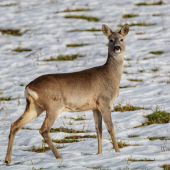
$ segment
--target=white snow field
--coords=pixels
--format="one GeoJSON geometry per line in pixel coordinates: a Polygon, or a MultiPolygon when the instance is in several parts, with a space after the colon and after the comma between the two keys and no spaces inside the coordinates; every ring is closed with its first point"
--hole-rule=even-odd
{"type": "MultiPolygon", "coordinates": [[[[170,123],[156,124],[134,128],[147,121],[146,115],[152,114],[156,107],[163,111],[170,112],[170,0],[165,0],[163,5],[153,5],[137,6],[136,4],[140,2],[155,3],[159,1],[155,0],[148,1],[136,0],[124,0],[120,1],[116,0],[86,0],[82,1],[70,0],[36,0],[32,1],[26,0],[0,0],[0,169],[10,170],[45,169],[72,169],[83,170],[98,169],[102,170],[115,169],[154,169],[152,170],[162,169],[161,165],[170,164],[170,130],[170,123]],[[15,138],[11,160],[11,164],[5,165],[5,157],[7,149],[10,125],[23,114],[26,103],[24,96],[24,88],[31,81],[42,74],[72,72],[78,71],[100,65],[105,64],[107,57],[108,49],[107,45],[108,41],[105,35],[100,31],[75,31],[78,30],[85,30],[93,28],[101,29],[102,24],[106,24],[115,31],[120,30],[119,24],[126,24],[138,24],[135,26],[130,26],[130,33],[125,37],[126,47],[125,58],[122,79],[121,79],[119,95],[115,102],[115,106],[119,104],[125,105],[130,102],[131,105],[149,108],[148,110],[143,109],[134,111],[116,112],[112,112],[112,118],[115,130],[117,141],[132,145],[126,147],[120,148],[120,153],[116,153],[112,146],[109,134],[103,121],[103,136],[102,140],[103,154],[97,154],[98,148],[97,138],[80,139],[79,142],[56,144],[63,147],[59,151],[64,159],[56,159],[51,150],[42,153],[30,152],[31,148],[44,146],[39,130],[45,117],[44,113],[20,129],[15,138]],[[77,54],[85,56],[71,61],[42,61],[52,56],[56,58],[60,54],[64,55],[69,54],[77,54]],[[65,18],[66,15],[80,15],[96,17],[99,21],[89,21],[85,19],[65,18]],[[14,36],[10,34],[4,34],[2,30],[13,29],[19,29],[22,36],[14,36]],[[67,9],[75,10],[79,8],[89,9],[88,11],[66,12],[60,12],[67,9]],[[90,44],[77,47],[66,47],[72,43],[80,44],[85,43],[90,44]],[[18,47],[33,50],[20,52],[12,51],[18,47]],[[166,140],[149,140],[148,137],[166,137],[166,140]],[[123,14],[138,14],[138,16],[130,18],[123,18],[123,14]],[[152,51],[162,51],[163,53],[159,55],[150,53],[152,51]],[[139,26],[139,23],[152,24],[148,26],[139,26]],[[131,139],[128,135],[132,135],[131,139]]],[[[52,128],[67,128],[81,131],[88,130],[87,133],[68,133],[62,132],[50,133],[51,139],[64,139],[64,137],[79,135],[96,135],[92,110],[83,113],[73,112],[62,112],[55,122],[52,128]],[[83,117],[85,120],[76,121],[75,119],[83,117]]]]}

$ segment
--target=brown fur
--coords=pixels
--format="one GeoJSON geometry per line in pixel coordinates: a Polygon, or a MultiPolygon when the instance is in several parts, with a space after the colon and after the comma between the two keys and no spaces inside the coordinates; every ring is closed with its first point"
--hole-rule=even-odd
{"type": "Polygon", "coordinates": [[[112,139],[113,145],[116,152],[120,152],[117,144],[113,125],[111,117],[111,108],[115,99],[119,94],[119,86],[122,74],[123,64],[123,58],[125,50],[124,36],[128,33],[128,25],[126,24],[120,31],[120,33],[113,32],[110,28],[105,25],[102,26],[104,34],[108,37],[109,41],[108,50],[108,56],[107,61],[104,65],[73,73],[55,74],[42,75],[31,82],[26,86],[25,93],[27,103],[25,112],[18,120],[11,125],[11,128],[7,153],[5,160],[5,162],[10,163],[11,161],[12,148],[15,135],[20,128],[30,121],[34,119],[40,115],[45,109],[46,113],[46,117],[40,130],[40,133],[43,137],[50,148],[54,154],[56,158],[62,158],[62,157],[54,145],[49,135],[50,130],[56,119],[61,111],[76,111],[80,112],[82,111],[93,110],[93,116],[94,114],[96,132],[98,137],[98,154],[102,153],[102,117],[106,125],[108,131],[112,139]],[[120,52],[116,52],[115,49],[116,46],[120,47],[120,52]]]}

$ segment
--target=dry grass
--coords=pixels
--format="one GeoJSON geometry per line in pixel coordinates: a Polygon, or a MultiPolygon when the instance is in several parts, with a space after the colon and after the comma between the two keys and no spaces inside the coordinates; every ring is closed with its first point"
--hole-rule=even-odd
{"type": "Polygon", "coordinates": [[[128,157],[128,161],[134,162],[138,162],[149,161],[156,161],[154,160],[149,159],[145,158],[143,159],[139,159],[137,160],[138,159],[133,159],[132,156],[129,158],[128,157]]]}
{"type": "Polygon", "coordinates": [[[59,54],[57,58],[56,58],[52,56],[51,55],[50,59],[43,59],[43,61],[67,61],[76,59],[80,57],[84,57],[84,56],[79,54],[65,55],[60,54],[60,56],[59,54]]]}
{"type": "Polygon", "coordinates": [[[126,104],[126,106],[122,106],[120,103],[119,105],[115,106],[112,112],[115,112],[120,111],[118,112],[132,111],[139,110],[146,109],[146,108],[135,106],[130,105],[132,104],[126,104]]]}
{"type": "Polygon", "coordinates": [[[61,126],[60,128],[54,128],[56,129],[52,128],[51,127],[50,133],[62,132],[69,133],[86,133],[91,131],[87,130],[89,131],[80,130],[76,130],[65,128],[61,126]]]}
{"type": "Polygon", "coordinates": [[[164,168],[164,170],[170,170],[170,164],[165,164],[159,167],[164,168]]]}
{"type": "MultiPolygon", "coordinates": [[[[121,148],[122,148],[130,146],[141,146],[138,144],[130,144],[126,142],[124,142],[121,140],[122,141],[117,141],[117,143],[120,149],[121,148]]],[[[111,141],[111,143],[112,143],[112,142],[111,141]]]]}
{"type": "Polygon", "coordinates": [[[68,44],[65,46],[70,47],[77,47],[89,45],[90,44],[84,43],[79,44],[75,43],[71,43],[73,44],[68,44]]]}
{"type": "Polygon", "coordinates": [[[140,35],[146,34],[146,32],[138,32],[135,34],[140,35]]]}

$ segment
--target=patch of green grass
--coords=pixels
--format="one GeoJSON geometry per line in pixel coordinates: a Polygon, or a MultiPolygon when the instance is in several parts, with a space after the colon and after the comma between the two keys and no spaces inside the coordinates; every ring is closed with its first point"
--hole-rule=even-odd
{"type": "Polygon", "coordinates": [[[152,16],[161,16],[161,14],[152,14],[152,16]]]}
{"type": "Polygon", "coordinates": [[[138,82],[142,82],[144,80],[142,79],[126,79],[129,81],[138,82]]]}
{"type": "Polygon", "coordinates": [[[159,139],[160,140],[165,140],[167,138],[165,137],[147,137],[147,139],[151,140],[155,140],[159,139]]]}
{"type": "Polygon", "coordinates": [[[56,129],[52,128],[51,127],[50,133],[62,132],[69,133],[83,133],[92,132],[88,130],[87,131],[81,130],[76,130],[65,128],[61,126],[60,128],[54,128],[56,129]]]}
{"type": "Polygon", "coordinates": [[[159,124],[168,123],[170,120],[170,113],[169,113],[165,111],[159,111],[157,110],[155,111],[151,114],[145,117],[148,118],[147,125],[154,124],[159,124]]]}
{"type": "Polygon", "coordinates": [[[95,17],[90,16],[78,15],[66,15],[65,18],[73,18],[80,19],[84,19],[88,21],[92,21],[96,22],[100,21],[100,19],[95,17]]]}
{"type": "Polygon", "coordinates": [[[126,104],[126,106],[122,106],[120,103],[119,105],[115,106],[112,112],[115,112],[120,111],[118,112],[132,111],[139,110],[146,109],[146,108],[135,106],[130,105],[132,104],[126,104]]]}
{"type": "Polygon", "coordinates": [[[149,24],[142,22],[144,23],[140,22],[142,23],[132,23],[128,25],[131,26],[152,26],[156,24],[149,24]]]}
{"type": "Polygon", "coordinates": [[[21,52],[30,51],[31,51],[33,50],[25,48],[19,47],[16,48],[11,51],[21,52]]]}
{"type": "Polygon", "coordinates": [[[65,61],[72,60],[76,59],[80,57],[85,57],[83,55],[77,54],[68,55],[70,54],[66,55],[64,55],[60,54],[60,56],[59,54],[57,58],[56,58],[52,56],[51,55],[50,59],[43,59],[43,61],[65,61]]]}
{"type": "Polygon", "coordinates": [[[128,85],[126,86],[121,86],[118,88],[122,89],[120,88],[127,88],[132,87],[134,86],[128,85]]]}
{"type": "MultiPolygon", "coordinates": [[[[86,135],[84,136],[72,136],[66,137],[63,139],[53,139],[52,141],[55,143],[68,143],[79,142],[78,138],[79,139],[86,138],[97,138],[97,136],[95,135],[86,135]]],[[[44,143],[44,140],[43,141],[44,143]]]]}
{"type": "MultiPolygon", "coordinates": [[[[117,141],[117,143],[120,149],[121,148],[122,148],[130,146],[141,146],[138,144],[130,144],[126,142],[124,142],[121,140],[122,141],[117,141]]],[[[112,143],[112,142],[111,141],[111,143],[112,143]]]]}
{"type": "Polygon", "coordinates": [[[155,2],[151,3],[143,2],[135,4],[135,5],[139,6],[143,6],[154,5],[164,5],[165,3],[161,0],[157,2],[153,1],[155,2]]]}
{"type": "Polygon", "coordinates": [[[145,118],[149,119],[147,120],[141,125],[134,127],[135,128],[146,126],[153,124],[161,124],[168,123],[170,120],[170,113],[163,111],[158,110],[156,109],[153,113],[145,117],[145,118]]]}
{"type": "Polygon", "coordinates": [[[75,30],[77,29],[68,31],[66,32],[80,32],[87,31],[91,32],[102,31],[102,29],[92,28],[91,29],[79,30],[75,30]]]}
{"type": "Polygon", "coordinates": [[[89,138],[97,138],[97,136],[95,135],[86,135],[84,136],[73,136],[65,137],[65,139],[76,139],[89,138]]]}
{"type": "Polygon", "coordinates": [[[142,35],[146,33],[147,32],[138,32],[135,34],[140,35],[142,35]]]}
{"type": "MultiPolygon", "coordinates": [[[[50,150],[50,148],[45,146],[45,145],[42,144],[42,146],[37,147],[33,145],[31,149],[29,150],[23,150],[26,151],[34,152],[38,153],[42,153],[50,150]]],[[[64,146],[57,146],[56,144],[56,148],[59,149],[64,148],[64,146]]]]}
{"type": "MultiPolygon", "coordinates": [[[[148,24],[143,22],[139,22],[137,23],[132,23],[128,25],[131,26],[152,26],[156,24],[148,24]]],[[[118,27],[122,27],[124,25],[120,24],[119,23],[118,27]]]]}
{"type": "MultiPolygon", "coordinates": [[[[98,170],[111,170],[111,168],[107,167],[106,168],[101,166],[96,166],[94,167],[86,167],[88,168],[98,170]]],[[[92,154],[88,154],[86,155],[90,155],[92,154]]]]}
{"type": "Polygon", "coordinates": [[[150,54],[161,55],[163,52],[164,51],[151,51],[150,54]]]}
{"type": "Polygon", "coordinates": [[[145,60],[150,59],[155,57],[146,57],[142,59],[145,60]]]}
{"type": "Polygon", "coordinates": [[[21,129],[30,130],[38,130],[40,129],[35,129],[22,127],[21,129]]]}
{"type": "Polygon", "coordinates": [[[128,135],[128,138],[132,138],[139,137],[139,135],[128,135]]]}
{"type": "Polygon", "coordinates": [[[52,142],[57,143],[70,143],[79,142],[79,140],[75,139],[67,139],[63,138],[65,139],[52,139],[52,142]]]}
{"type": "Polygon", "coordinates": [[[6,29],[0,29],[0,31],[2,34],[6,34],[14,36],[22,36],[22,32],[21,34],[20,30],[6,29]]]}
{"type": "Polygon", "coordinates": [[[129,61],[133,59],[128,58],[124,58],[125,61],[129,61]]]}
{"type": "Polygon", "coordinates": [[[123,71],[124,74],[134,74],[126,71],[123,71]]]}
{"type": "Polygon", "coordinates": [[[147,158],[136,160],[138,159],[134,159],[132,157],[127,159],[129,160],[127,161],[135,162],[148,161],[154,161],[156,160],[147,159],[147,158]]]}
{"type": "Polygon", "coordinates": [[[73,44],[68,44],[65,46],[70,47],[76,47],[90,45],[86,43],[76,44],[78,43],[71,43],[73,44]]]}
{"type": "Polygon", "coordinates": [[[71,9],[67,8],[67,9],[59,12],[55,12],[55,13],[68,12],[75,12],[86,11],[90,11],[90,9],[88,8],[83,8],[71,9]]]}
{"type": "Polygon", "coordinates": [[[20,86],[26,86],[24,83],[20,82],[17,84],[20,86]]]}
{"type": "Polygon", "coordinates": [[[77,121],[86,120],[86,118],[81,116],[79,116],[73,120],[77,121]]]}
{"type": "Polygon", "coordinates": [[[139,16],[139,14],[125,14],[121,17],[126,18],[131,18],[139,16]]]}
{"type": "Polygon", "coordinates": [[[7,101],[14,100],[11,96],[9,97],[4,98],[6,97],[0,97],[0,101],[7,101]]]}
{"type": "Polygon", "coordinates": [[[5,7],[14,6],[18,4],[16,3],[7,3],[9,4],[4,4],[0,5],[0,7],[5,7]]]}
{"type": "Polygon", "coordinates": [[[160,70],[159,69],[157,66],[156,68],[150,69],[155,72],[160,70]]]}
{"type": "Polygon", "coordinates": [[[138,38],[138,40],[152,40],[149,38],[138,38]]]}
{"type": "Polygon", "coordinates": [[[1,88],[0,90],[0,94],[3,94],[3,92],[1,88]]]}
{"type": "Polygon", "coordinates": [[[146,71],[144,69],[142,70],[138,70],[138,72],[142,73],[146,71]]]}
{"type": "Polygon", "coordinates": [[[164,168],[164,170],[170,170],[170,164],[165,164],[159,167],[164,168]]]}

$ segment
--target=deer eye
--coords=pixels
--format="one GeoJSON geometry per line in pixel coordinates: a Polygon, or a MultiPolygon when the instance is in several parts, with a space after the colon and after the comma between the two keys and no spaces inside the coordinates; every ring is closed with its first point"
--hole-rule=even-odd
{"type": "Polygon", "coordinates": [[[113,42],[113,40],[110,40],[110,42],[113,42]]]}
{"type": "Polygon", "coordinates": [[[119,40],[122,42],[123,42],[123,39],[119,40]]]}

